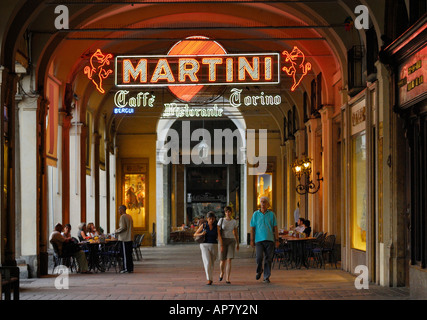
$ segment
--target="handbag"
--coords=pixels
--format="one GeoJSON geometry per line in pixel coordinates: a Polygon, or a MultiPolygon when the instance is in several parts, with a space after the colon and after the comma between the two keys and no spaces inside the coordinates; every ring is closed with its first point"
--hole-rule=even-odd
{"type": "MultiPolygon", "coordinates": [[[[196,242],[200,243],[204,243],[205,241],[205,234],[197,236],[194,237],[194,238],[196,242]]],[[[206,230],[205,229],[205,225],[203,229],[202,231],[206,230]]]]}

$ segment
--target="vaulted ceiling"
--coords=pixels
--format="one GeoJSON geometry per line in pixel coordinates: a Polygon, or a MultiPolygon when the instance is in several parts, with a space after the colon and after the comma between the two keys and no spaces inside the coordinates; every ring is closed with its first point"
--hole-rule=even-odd
{"type": "MultiPolygon", "coordinates": [[[[96,119],[103,115],[112,116],[114,94],[117,90],[114,84],[114,76],[104,80],[105,94],[100,94],[84,73],[84,67],[88,65],[90,56],[98,49],[114,56],[128,54],[166,54],[175,43],[190,36],[204,36],[219,42],[228,53],[250,53],[291,51],[295,45],[303,51],[312,68],[296,92],[291,92],[292,79],[283,74],[279,85],[261,88],[263,92],[280,93],[285,101],[276,115],[284,114],[295,104],[300,110],[304,91],[310,92],[310,81],[321,72],[323,77],[323,103],[332,105],[338,104],[332,88],[339,81],[342,88],[346,87],[346,52],[351,46],[363,43],[363,34],[356,30],[346,31],[344,23],[348,16],[354,17],[354,7],[360,3],[356,0],[324,1],[297,0],[293,1],[202,1],[94,1],[89,3],[84,1],[39,1],[37,5],[30,1],[19,1],[14,17],[8,25],[13,29],[22,18],[21,30],[15,30],[16,36],[22,37],[24,30],[28,36],[26,43],[31,62],[37,69],[36,79],[38,88],[43,88],[49,69],[62,84],[71,83],[83,107],[91,111],[96,119]],[[54,10],[60,4],[69,10],[69,30],[56,30],[54,22],[58,16],[54,10]]],[[[155,89],[154,93],[166,103],[174,97],[166,89],[155,89]]],[[[162,112],[162,107],[155,107],[144,115],[155,118],[162,112]]],[[[125,130],[138,130],[138,125],[129,122],[125,130]]],[[[374,10],[384,1],[371,1],[374,10]]],[[[3,39],[3,45],[7,45],[14,33],[10,31],[9,39],[3,39]]],[[[256,91],[261,89],[248,88],[256,91]]]]}

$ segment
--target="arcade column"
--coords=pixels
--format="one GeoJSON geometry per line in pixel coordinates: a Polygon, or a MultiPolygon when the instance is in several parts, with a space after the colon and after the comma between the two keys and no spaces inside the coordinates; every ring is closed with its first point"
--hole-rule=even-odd
{"type": "Polygon", "coordinates": [[[323,188],[322,197],[323,195],[322,204],[323,219],[322,223],[324,232],[332,232],[331,223],[331,219],[333,219],[332,207],[333,195],[332,185],[333,177],[333,171],[334,165],[332,151],[333,146],[332,139],[332,118],[334,111],[334,106],[322,106],[324,107],[320,110],[322,126],[322,168],[321,175],[324,179],[321,188],[323,188]]]}
{"type": "MultiPolygon", "coordinates": [[[[169,199],[168,188],[168,166],[161,162],[162,153],[161,149],[157,148],[156,153],[156,231],[156,246],[164,246],[167,244],[168,230],[168,220],[169,204],[168,197],[169,199]]],[[[158,142],[157,145],[161,145],[158,142]]]]}

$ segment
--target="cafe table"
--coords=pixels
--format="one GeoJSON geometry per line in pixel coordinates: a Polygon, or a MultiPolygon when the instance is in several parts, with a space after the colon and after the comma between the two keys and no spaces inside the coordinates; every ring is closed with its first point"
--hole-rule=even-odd
{"type": "Polygon", "coordinates": [[[307,262],[306,251],[307,244],[311,243],[312,241],[317,239],[314,237],[299,237],[287,234],[280,234],[279,237],[290,245],[291,249],[291,256],[296,268],[300,268],[303,264],[308,270],[309,266],[307,262]]]}
{"type": "Polygon", "coordinates": [[[87,260],[88,258],[88,267],[89,271],[91,271],[98,272],[96,271],[105,272],[106,268],[103,263],[102,259],[100,259],[100,253],[106,245],[114,243],[118,240],[114,239],[105,239],[101,241],[100,239],[95,240],[93,239],[89,239],[89,240],[81,242],[81,244],[87,247],[88,251],[87,260]]]}

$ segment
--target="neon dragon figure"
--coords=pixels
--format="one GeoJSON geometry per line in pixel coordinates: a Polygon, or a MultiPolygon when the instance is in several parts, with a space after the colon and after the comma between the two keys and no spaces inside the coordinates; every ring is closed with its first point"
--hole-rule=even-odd
{"type": "Polygon", "coordinates": [[[286,50],[282,53],[285,57],[285,63],[290,62],[292,66],[288,67],[283,67],[282,70],[286,72],[288,75],[293,77],[293,85],[290,91],[295,91],[301,81],[305,76],[311,69],[311,62],[305,62],[305,55],[298,47],[294,46],[293,50],[290,53],[286,50]],[[298,78],[297,72],[299,69],[301,72],[301,76],[298,78]]]}
{"type": "Polygon", "coordinates": [[[103,80],[107,78],[113,71],[111,70],[105,70],[104,67],[106,65],[110,65],[110,59],[114,58],[112,54],[103,54],[100,49],[96,49],[98,50],[91,56],[90,61],[90,67],[88,66],[84,67],[84,72],[87,76],[95,85],[97,90],[101,93],[106,93],[102,86],[103,80]]]}

